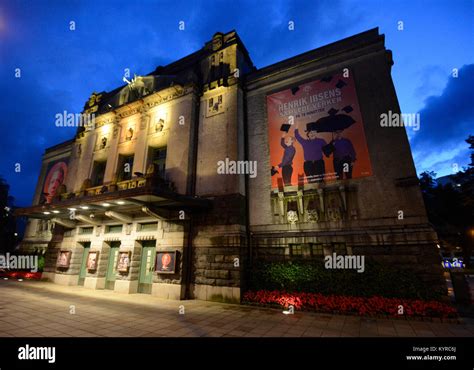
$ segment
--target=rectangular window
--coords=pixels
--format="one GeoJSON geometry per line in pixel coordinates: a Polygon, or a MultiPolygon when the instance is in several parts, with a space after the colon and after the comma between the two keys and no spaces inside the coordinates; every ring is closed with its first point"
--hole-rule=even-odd
{"type": "Polygon", "coordinates": [[[93,187],[102,185],[103,183],[106,166],[106,161],[94,161],[93,166],[91,178],[92,185],[93,187]]]}
{"type": "Polygon", "coordinates": [[[347,254],[347,250],[346,245],[345,243],[332,243],[333,251],[338,255],[345,255],[347,254]]]}
{"type": "Polygon", "coordinates": [[[133,164],[134,160],[134,155],[119,155],[118,165],[117,170],[118,177],[118,181],[123,181],[130,180],[132,177],[133,164]]]}
{"type": "Polygon", "coordinates": [[[93,232],[93,227],[83,227],[79,228],[79,234],[92,234],[93,232]]]}
{"type": "Polygon", "coordinates": [[[110,225],[106,227],[106,233],[121,233],[122,231],[122,226],[124,225],[110,225]]]}
{"type": "Polygon", "coordinates": [[[149,147],[149,155],[150,157],[149,162],[152,167],[153,165],[153,173],[157,175],[159,177],[163,179],[165,178],[166,163],[167,149],[166,147],[158,148],[149,147]]]}
{"type": "Polygon", "coordinates": [[[303,246],[300,244],[290,244],[290,256],[293,257],[302,257],[303,255],[303,246]]]}
{"type": "Polygon", "coordinates": [[[312,252],[311,245],[309,244],[290,244],[290,256],[294,258],[308,258],[308,259],[312,257],[312,252]]]}
{"type": "Polygon", "coordinates": [[[323,245],[318,243],[319,244],[313,243],[310,244],[311,252],[313,257],[323,256],[324,254],[323,245]]]}
{"type": "Polygon", "coordinates": [[[148,223],[139,223],[138,226],[138,230],[136,230],[140,232],[149,231],[156,231],[158,227],[158,223],[156,222],[150,222],[148,223]]]}
{"type": "Polygon", "coordinates": [[[316,244],[290,244],[290,256],[294,258],[307,258],[309,259],[317,255],[314,253],[318,253],[322,256],[322,245],[316,244]],[[321,250],[318,249],[318,247],[321,248],[321,250]]]}

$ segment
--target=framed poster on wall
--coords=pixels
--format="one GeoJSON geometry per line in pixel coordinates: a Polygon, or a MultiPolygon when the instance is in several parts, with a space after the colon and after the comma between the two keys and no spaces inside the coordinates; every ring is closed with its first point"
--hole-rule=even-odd
{"type": "Polygon", "coordinates": [[[176,267],[176,251],[158,251],[156,258],[155,271],[159,274],[174,274],[176,267]]]}
{"type": "Polygon", "coordinates": [[[97,251],[89,251],[87,262],[87,267],[88,271],[96,271],[97,269],[98,264],[99,252],[97,251]]]}
{"type": "Polygon", "coordinates": [[[121,251],[120,253],[119,251],[119,256],[116,270],[119,272],[124,273],[128,273],[130,266],[130,260],[131,252],[129,251],[121,251]]]}
{"type": "Polygon", "coordinates": [[[43,197],[45,203],[52,203],[53,199],[58,193],[59,189],[65,182],[68,171],[68,158],[57,160],[49,163],[47,168],[46,173],[42,187],[43,197]]]}
{"type": "Polygon", "coordinates": [[[359,106],[355,83],[352,74],[346,77],[340,73],[290,87],[266,96],[270,158],[271,167],[268,172],[271,177],[271,188],[279,189],[279,182],[287,186],[355,179],[372,175],[372,168],[366,141],[363,121],[359,106]]]}
{"type": "Polygon", "coordinates": [[[71,251],[65,250],[61,250],[60,252],[59,250],[57,261],[57,267],[60,268],[69,268],[71,256],[71,251]]]}

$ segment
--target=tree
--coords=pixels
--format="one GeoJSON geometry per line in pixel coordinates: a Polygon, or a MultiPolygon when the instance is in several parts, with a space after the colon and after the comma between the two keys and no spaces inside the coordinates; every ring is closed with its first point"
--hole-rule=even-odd
{"type": "MultiPolygon", "coordinates": [[[[440,239],[445,245],[458,246],[462,248],[464,256],[464,262],[467,267],[470,267],[470,257],[472,253],[474,240],[474,153],[471,153],[471,162],[469,167],[452,176],[456,183],[462,185],[455,188],[450,184],[444,186],[440,185],[436,185],[434,178],[437,175],[431,171],[423,172],[420,176],[420,185],[428,215],[429,220],[433,225],[440,239]]],[[[474,136],[470,135],[466,142],[470,143],[470,149],[474,151],[474,136]]]]}
{"type": "Polygon", "coordinates": [[[0,250],[3,250],[4,252],[13,250],[17,241],[16,224],[16,220],[13,214],[13,204],[14,198],[9,195],[9,186],[5,180],[0,176],[0,250]]]}
{"type": "Polygon", "coordinates": [[[474,167],[474,137],[473,135],[469,135],[468,139],[464,140],[470,145],[469,149],[471,149],[472,153],[470,154],[471,162],[469,165],[470,167],[474,167]]]}
{"type": "Polygon", "coordinates": [[[421,189],[423,192],[427,192],[433,189],[435,185],[435,181],[434,178],[436,177],[436,173],[432,171],[426,171],[420,174],[420,185],[421,189]]]}

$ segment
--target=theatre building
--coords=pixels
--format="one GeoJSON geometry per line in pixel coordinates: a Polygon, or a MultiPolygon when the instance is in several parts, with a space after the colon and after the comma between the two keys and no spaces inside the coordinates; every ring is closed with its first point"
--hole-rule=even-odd
{"type": "MultiPolygon", "coordinates": [[[[32,207],[18,209],[17,214],[28,217],[28,224],[21,250],[45,254],[44,277],[58,284],[79,285],[93,289],[109,289],[124,293],[145,293],[165,298],[239,301],[245,288],[250,265],[256,260],[272,261],[322,257],[331,253],[361,255],[414,271],[431,289],[444,289],[436,244],[437,236],[428,223],[405,128],[398,125],[381,125],[381,115],[401,113],[391,76],[392,56],[377,29],[373,29],[257,70],[236,32],[218,33],[198,51],[166,66],[160,66],[146,76],[125,76],[123,86],[108,92],[92,93],[85,106],[75,138],[46,149],[32,207]]],[[[59,121],[47,123],[56,130],[59,121]]]]}

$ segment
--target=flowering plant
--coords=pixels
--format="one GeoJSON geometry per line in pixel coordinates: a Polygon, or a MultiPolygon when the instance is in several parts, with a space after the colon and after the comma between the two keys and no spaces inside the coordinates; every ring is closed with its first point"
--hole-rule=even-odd
{"type": "Polygon", "coordinates": [[[42,275],[42,272],[38,272],[20,271],[10,271],[6,270],[8,271],[0,271],[0,277],[3,278],[5,277],[10,278],[22,279],[35,280],[40,280],[42,275]]]}
{"type": "Polygon", "coordinates": [[[405,316],[452,318],[457,317],[457,313],[456,309],[449,305],[444,303],[432,300],[427,301],[425,300],[390,298],[386,298],[378,296],[368,297],[359,297],[330,295],[326,296],[318,293],[310,293],[298,292],[290,293],[283,291],[273,290],[275,291],[260,290],[258,291],[249,291],[244,294],[243,301],[249,303],[255,303],[265,305],[278,305],[286,308],[291,305],[296,309],[322,312],[365,315],[370,316],[376,315],[405,316]],[[404,309],[401,313],[400,306],[404,309]]]}

